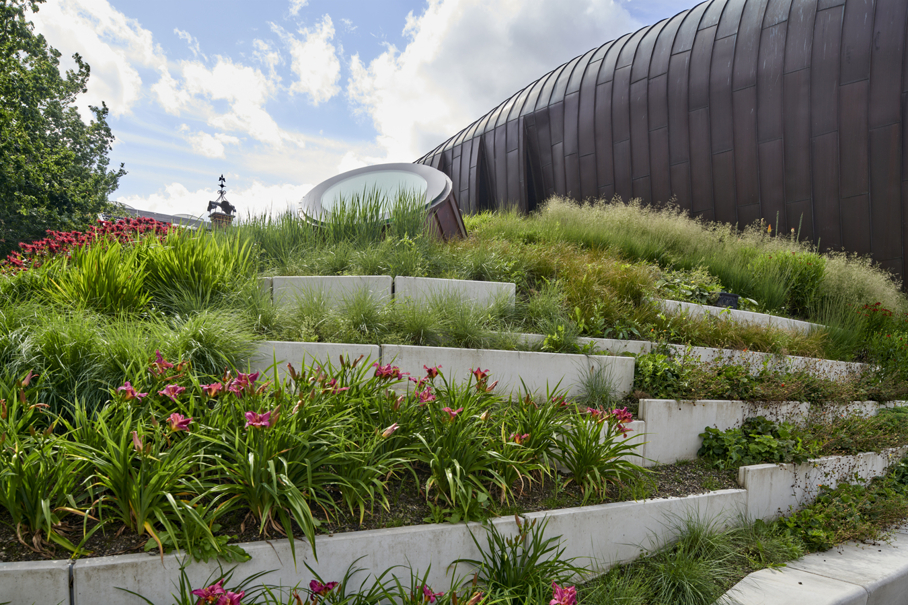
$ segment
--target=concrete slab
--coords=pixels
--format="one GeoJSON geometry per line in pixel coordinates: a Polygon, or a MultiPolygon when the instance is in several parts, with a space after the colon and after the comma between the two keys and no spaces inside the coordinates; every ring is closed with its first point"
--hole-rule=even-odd
{"type": "Polygon", "coordinates": [[[670,464],[680,460],[695,459],[703,441],[699,436],[707,426],[726,430],[740,425],[744,419],[744,403],[737,401],[687,401],[644,399],[639,402],[638,416],[646,422],[648,436],[645,455],[650,464],[670,464]]]}
{"type": "MultiPolygon", "coordinates": [[[[405,584],[409,578],[409,565],[420,572],[432,567],[426,582],[436,590],[448,590],[455,571],[462,576],[469,572],[464,567],[448,569],[452,562],[460,558],[479,558],[480,553],[469,532],[485,545],[485,532],[481,525],[472,523],[425,525],[317,536],[318,562],[304,542],[297,541],[297,561],[295,565],[286,539],[242,545],[253,559],[236,567],[233,577],[241,579],[261,571],[271,571],[262,581],[283,587],[308,584],[313,575],[303,565],[308,563],[325,581],[340,580],[349,565],[362,556],[356,564],[374,575],[396,565],[403,566],[394,572],[405,584]]],[[[693,514],[732,520],[744,504],[744,490],[725,490],[697,496],[617,503],[527,514],[528,519],[548,517],[547,537],[561,535],[566,557],[581,557],[581,562],[604,565],[634,559],[645,548],[674,538],[673,520],[693,514]]],[[[163,564],[157,556],[127,555],[76,561],[74,568],[74,605],[143,605],[143,601],[117,589],[127,588],[157,603],[167,603],[180,578],[180,560],[174,555],[165,556],[163,564]]],[[[217,563],[193,563],[185,569],[192,587],[200,587],[219,578],[217,563]]],[[[505,534],[516,533],[516,522],[512,516],[491,521],[505,534]]],[[[352,578],[355,585],[368,578],[365,572],[352,578]]]]}
{"type": "Polygon", "coordinates": [[[904,605],[908,600],[908,536],[894,534],[889,543],[870,544],[850,543],[822,553],[811,554],[788,564],[789,568],[861,586],[868,594],[867,605],[904,605]]]}
{"type": "Polygon", "coordinates": [[[780,570],[765,569],[751,574],[732,588],[726,595],[731,601],[740,605],[868,605],[867,594],[862,587],[842,581],[798,570],[784,568],[780,570]]]}
{"type": "Polygon", "coordinates": [[[334,343],[316,343],[273,341],[264,341],[258,345],[257,351],[249,360],[249,366],[251,370],[261,372],[267,376],[273,376],[275,360],[277,369],[282,379],[287,376],[287,364],[291,363],[297,371],[308,365],[330,363],[336,366],[340,363],[340,356],[354,360],[363,354],[364,362],[368,359],[370,364],[380,360],[381,348],[377,345],[369,345],[334,343]]]}
{"type": "Polygon", "coordinates": [[[512,307],[515,303],[516,287],[514,283],[476,281],[399,276],[394,279],[394,297],[396,302],[408,301],[422,303],[440,296],[452,296],[478,306],[489,306],[500,300],[505,302],[512,307]]]}
{"type": "Polygon", "coordinates": [[[7,602],[11,605],[69,605],[69,560],[64,560],[44,561],[0,563],[0,602],[7,602]]]}
{"type": "Polygon", "coordinates": [[[790,331],[796,331],[807,334],[814,329],[824,328],[824,326],[803,321],[765,314],[720,307],[710,306],[671,300],[657,300],[656,302],[663,311],[675,314],[683,313],[694,317],[706,315],[710,315],[728,319],[737,322],[773,327],[790,331]]]}
{"type": "Polygon", "coordinates": [[[611,383],[613,393],[620,398],[629,393],[633,383],[634,359],[629,357],[621,357],[480,349],[463,349],[439,347],[422,347],[399,345],[382,345],[382,364],[391,363],[415,377],[425,375],[424,366],[440,365],[445,378],[451,381],[465,381],[469,379],[471,370],[477,368],[491,371],[490,382],[498,381],[497,393],[521,393],[524,384],[530,391],[545,393],[547,388],[553,390],[557,387],[571,395],[583,393],[584,382],[591,374],[597,372],[611,383]]]}
{"type": "Polygon", "coordinates": [[[273,300],[274,304],[291,304],[299,297],[324,296],[328,304],[333,307],[339,307],[362,291],[366,292],[375,300],[381,302],[389,301],[392,296],[392,286],[393,280],[391,276],[274,276],[272,280],[273,300]]]}

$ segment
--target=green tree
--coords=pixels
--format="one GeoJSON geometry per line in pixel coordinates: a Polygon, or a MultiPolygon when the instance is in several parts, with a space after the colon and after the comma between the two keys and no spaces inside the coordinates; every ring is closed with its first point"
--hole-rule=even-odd
{"type": "Polygon", "coordinates": [[[0,256],[18,248],[18,242],[42,238],[48,229],[67,230],[83,228],[95,221],[108,204],[108,197],[117,187],[119,178],[127,173],[121,164],[118,170],[108,170],[108,153],[114,138],[106,121],[108,111],[106,105],[90,108],[95,117],[86,125],[74,105],[78,95],[85,92],[90,70],[78,54],[72,55],[77,67],[61,75],[59,67],[60,52],[49,46],[43,36],[35,34],[33,24],[28,20],[29,12],[37,12],[40,0],[0,0],[0,256]]]}

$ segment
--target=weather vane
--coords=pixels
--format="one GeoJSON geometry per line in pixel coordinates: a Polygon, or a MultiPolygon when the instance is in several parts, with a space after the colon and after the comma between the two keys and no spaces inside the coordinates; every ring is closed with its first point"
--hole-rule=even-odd
{"type": "Polygon", "coordinates": [[[218,200],[208,202],[207,211],[213,226],[225,226],[231,224],[236,208],[226,198],[226,191],[225,178],[222,173],[219,179],[218,200]]]}

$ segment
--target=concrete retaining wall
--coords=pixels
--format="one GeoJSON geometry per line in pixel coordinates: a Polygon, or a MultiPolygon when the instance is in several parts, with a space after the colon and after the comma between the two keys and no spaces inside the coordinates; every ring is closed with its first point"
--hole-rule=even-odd
{"type": "Polygon", "coordinates": [[[642,429],[646,434],[646,442],[643,448],[644,465],[671,464],[679,460],[694,460],[703,441],[699,436],[707,426],[723,430],[739,427],[745,419],[761,415],[771,420],[802,424],[812,417],[821,420],[827,420],[833,416],[850,415],[872,416],[881,408],[905,405],[906,402],[891,402],[880,404],[872,401],[841,404],[812,405],[803,402],[749,403],[738,401],[710,400],[687,401],[650,399],[644,399],[639,402],[638,417],[645,423],[642,429]]]}
{"type": "Polygon", "coordinates": [[[362,292],[366,292],[375,300],[381,302],[389,301],[392,296],[392,286],[393,280],[391,276],[277,276],[272,278],[272,296],[274,304],[291,304],[299,297],[323,296],[330,307],[340,306],[362,292]]]}
{"type": "Polygon", "coordinates": [[[70,605],[70,562],[66,560],[47,561],[0,563],[0,603],[8,602],[12,605],[70,605]]]}
{"type": "MultiPolygon", "coordinates": [[[[375,574],[395,565],[410,566],[423,572],[431,565],[428,584],[436,590],[447,590],[454,576],[448,566],[457,558],[479,558],[480,554],[469,534],[472,530],[481,544],[485,545],[485,532],[479,524],[437,524],[346,533],[317,537],[318,562],[314,558],[306,543],[298,540],[296,567],[286,539],[243,545],[253,559],[236,567],[234,578],[241,579],[257,572],[274,570],[261,581],[286,587],[306,585],[313,577],[303,564],[309,564],[325,581],[340,580],[349,565],[360,556],[365,557],[356,564],[375,574]]],[[[698,496],[617,503],[528,514],[527,519],[548,518],[547,536],[562,536],[566,557],[582,557],[579,563],[599,567],[636,558],[642,550],[669,540],[675,535],[671,521],[691,513],[731,520],[743,509],[746,497],[744,490],[724,490],[698,496]]],[[[137,592],[156,603],[169,603],[169,597],[179,579],[179,562],[174,555],[166,556],[163,566],[158,556],[126,555],[76,561],[74,567],[74,605],[140,605],[144,602],[115,588],[120,587],[137,592]]],[[[218,568],[216,563],[193,563],[186,571],[194,587],[201,587],[218,568]]],[[[513,516],[492,521],[501,531],[512,534],[517,530],[513,516]]],[[[396,573],[404,582],[408,581],[409,569],[397,569],[396,573]]],[[[461,565],[457,570],[458,575],[467,576],[471,570],[461,565]]],[[[366,573],[354,577],[355,586],[367,578],[366,573]]]]}
{"type": "Polygon", "coordinates": [[[684,313],[693,317],[708,315],[719,316],[740,323],[746,323],[804,333],[808,333],[813,329],[825,328],[824,326],[807,322],[765,314],[720,307],[710,306],[671,300],[658,300],[657,303],[660,308],[667,313],[676,314],[684,313]]]}
{"type": "Polygon", "coordinates": [[[516,287],[515,283],[443,279],[397,276],[394,282],[394,295],[396,302],[410,301],[419,303],[429,301],[438,296],[452,296],[479,306],[489,306],[500,300],[512,307],[515,303],[516,287]]]}
{"type": "Polygon", "coordinates": [[[446,379],[453,382],[469,379],[471,369],[480,368],[491,371],[490,382],[499,381],[497,393],[520,392],[524,385],[533,392],[545,392],[547,388],[554,390],[556,386],[572,395],[582,393],[584,382],[591,373],[598,372],[604,378],[608,379],[616,396],[623,397],[630,392],[633,383],[634,359],[624,357],[594,356],[536,352],[406,346],[402,345],[382,345],[382,364],[392,363],[413,376],[425,375],[424,366],[440,365],[446,379]]]}
{"type": "Polygon", "coordinates": [[[265,341],[259,344],[256,354],[248,361],[252,371],[258,371],[273,377],[273,369],[275,362],[281,378],[287,377],[287,364],[291,363],[297,371],[314,362],[325,363],[329,361],[333,364],[339,364],[341,356],[354,360],[361,355],[371,363],[380,360],[381,348],[377,345],[346,344],[340,343],[317,343],[274,341],[265,341]]]}
{"type": "Polygon", "coordinates": [[[866,483],[873,477],[882,475],[891,463],[899,460],[908,453],[908,446],[888,449],[880,453],[864,453],[852,456],[834,456],[815,459],[803,464],[764,464],[740,467],[738,471],[738,483],[747,490],[747,509],[749,517],[769,520],[781,514],[786,514],[799,509],[802,505],[813,501],[821,485],[833,488],[840,482],[860,479],[866,483]]]}

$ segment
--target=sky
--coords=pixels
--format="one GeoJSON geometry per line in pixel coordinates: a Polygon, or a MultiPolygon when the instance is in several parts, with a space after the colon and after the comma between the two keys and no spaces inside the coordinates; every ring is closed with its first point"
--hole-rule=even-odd
{"type": "Polygon", "coordinates": [[[141,209],[167,213],[204,214],[208,201],[216,199],[218,176],[225,175],[229,199],[243,215],[282,211],[295,205],[316,184],[349,169],[385,162],[412,162],[543,74],[593,47],[693,6],[697,0],[259,0],[47,0],[31,18],[37,31],[62,53],[61,71],[73,66],[72,53],[79,53],[92,69],[87,92],[78,100],[87,121],[89,105],[107,104],[108,122],[116,138],[109,155],[112,168],[123,162],[128,173],[110,198],[141,209]]]}

